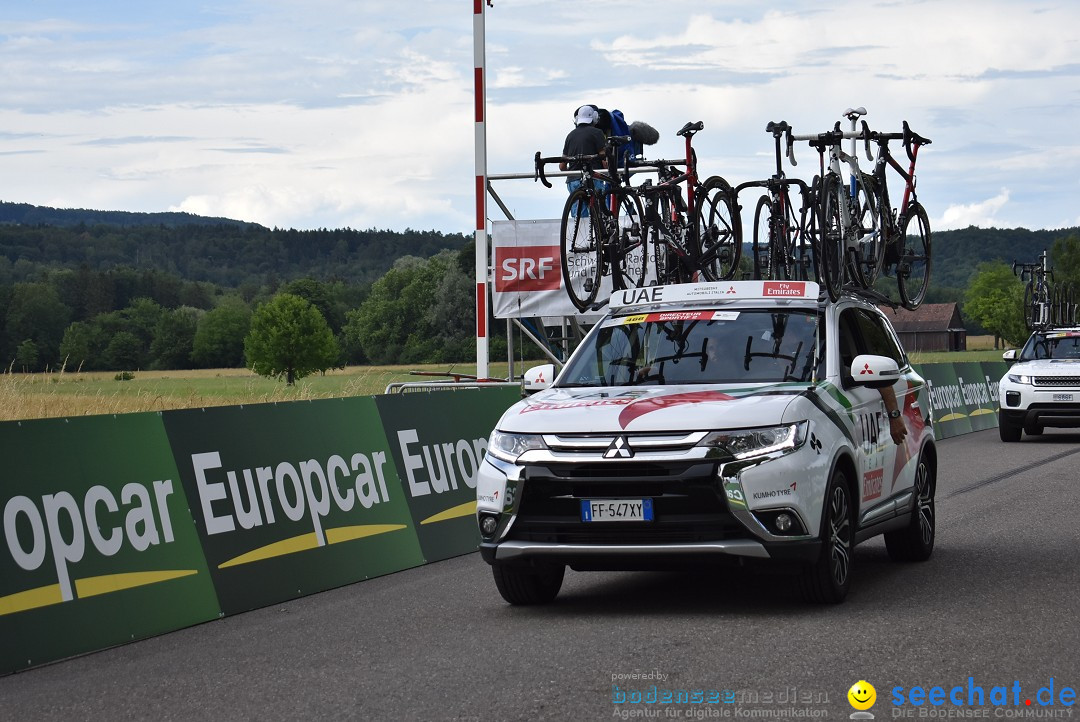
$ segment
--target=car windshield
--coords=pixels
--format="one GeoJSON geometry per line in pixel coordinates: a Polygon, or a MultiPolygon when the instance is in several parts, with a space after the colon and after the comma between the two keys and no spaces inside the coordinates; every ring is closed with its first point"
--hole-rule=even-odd
{"type": "Polygon", "coordinates": [[[1020,360],[1025,361],[1044,359],[1063,359],[1080,360],[1080,331],[1048,331],[1033,334],[1029,339],[1022,352],[1020,360]]]}
{"type": "Polygon", "coordinates": [[[741,383],[811,382],[815,376],[815,365],[823,369],[824,336],[818,332],[820,315],[812,310],[764,310],[710,310],[640,314],[606,319],[596,333],[588,337],[561,376],[559,387],[741,383]]]}

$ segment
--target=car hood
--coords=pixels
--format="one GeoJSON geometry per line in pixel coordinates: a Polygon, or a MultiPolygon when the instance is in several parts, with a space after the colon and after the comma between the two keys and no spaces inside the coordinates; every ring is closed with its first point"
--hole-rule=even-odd
{"type": "Polygon", "coordinates": [[[782,423],[785,410],[795,397],[807,391],[806,384],[712,386],[705,388],[696,385],[625,389],[574,388],[544,390],[516,404],[505,412],[497,427],[502,431],[524,433],[564,433],[659,432],[679,430],[699,430],[767,426],[782,423]]]}
{"type": "Polygon", "coordinates": [[[1069,376],[1080,375],[1080,359],[1042,359],[1015,363],[1007,373],[1016,374],[1042,376],[1069,376]]]}

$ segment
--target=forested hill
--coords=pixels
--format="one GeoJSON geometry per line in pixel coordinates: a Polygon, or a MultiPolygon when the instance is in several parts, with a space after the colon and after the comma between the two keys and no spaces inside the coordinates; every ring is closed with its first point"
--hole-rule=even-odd
{"type": "Polygon", "coordinates": [[[470,236],[429,231],[402,231],[337,229],[308,231],[276,229],[226,219],[206,218],[180,213],[145,214],[54,209],[5,203],[0,205],[0,256],[11,263],[51,268],[86,268],[100,272],[121,267],[165,272],[189,281],[208,281],[223,287],[237,287],[245,283],[261,285],[268,281],[307,278],[363,283],[379,279],[402,255],[429,257],[444,249],[459,250],[472,240],[470,236]]]}
{"type": "Polygon", "coordinates": [[[147,213],[120,211],[107,211],[83,209],[61,209],[0,201],[0,224],[36,225],[46,225],[63,227],[103,225],[110,225],[123,227],[146,226],[158,226],[173,227],[187,225],[232,225],[244,227],[259,226],[256,224],[224,218],[200,216],[184,212],[169,212],[147,213]]]}
{"type": "MultiPolygon", "coordinates": [[[[400,256],[429,257],[443,249],[460,250],[472,240],[470,235],[408,230],[401,232],[383,230],[323,229],[307,231],[267,228],[230,219],[201,217],[185,213],[148,213],[59,209],[0,202],[0,259],[47,268],[88,268],[97,272],[121,268],[165,272],[189,281],[208,281],[223,287],[307,278],[367,284],[382,276],[400,256]]],[[[1055,230],[1000,229],[971,228],[933,233],[932,287],[947,294],[964,290],[979,263],[987,261],[1033,262],[1059,238],[1080,234],[1080,227],[1055,230]]]]}
{"type": "Polygon", "coordinates": [[[1002,229],[970,228],[932,233],[932,287],[965,288],[979,263],[991,261],[1003,261],[1009,265],[1013,261],[1032,263],[1037,262],[1042,250],[1050,251],[1057,239],[1080,234],[1080,227],[1052,230],[1002,229]]]}

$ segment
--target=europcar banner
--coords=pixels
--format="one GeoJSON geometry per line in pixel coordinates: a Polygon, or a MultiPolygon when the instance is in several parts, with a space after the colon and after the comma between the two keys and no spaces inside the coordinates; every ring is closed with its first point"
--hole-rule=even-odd
{"type": "Polygon", "coordinates": [[[408,503],[425,561],[429,562],[476,551],[480,538],[475,518],[476,504],[476,474],[487,448],[488,436],[502,412],[521,397],[517,387],[485,389],[482,395],[471,389],[431,394],[401,394],[376,397],[376,402],[408,503]],[[471,396],[468,404],[461,401],[471,396]]]}
{"type": "Polygon", "coordinates": [[[969,410],[964,398],[959,380],[953,363],[938,363],[936,364],[920,364],[914,365],[919,373],[926,380],[933,412],[935,435],[939,440],[971,432],[972,426],[968,414],[969,410]]]}
{"type": "Polygon", "coordinates": [[[983,364],[978,362],[953,364],[972,431],[978,431],[997,427],[998,383],[1000,376],[991,379],[983,370],[983,364]]]}
{"type": "Polygon", "coordinates": [[[0,673],[140,639],[219,617],[219,606],[189,509],[193,504],[181,482],[159,413],[0,423],[0,506],[3,528],[0,551],[0,673]]]}
{"type": "MultiPolygon", "coordinates": [[[[373,397],[174,411],[165,415],[165,424],[223,613],[231,614],[423,564],[413,520],[373,397]]],[[[437,394],[416,394],[430,403],[437,394]]]]}

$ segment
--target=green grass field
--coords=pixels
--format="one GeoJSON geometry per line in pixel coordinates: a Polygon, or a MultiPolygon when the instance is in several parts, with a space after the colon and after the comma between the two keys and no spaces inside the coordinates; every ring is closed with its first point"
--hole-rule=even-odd
{"type": "MultiPolygon", "coordinates": [[[[283,382],[261,377],[246,369],[225,369],[182,371],[136,371],[131,380],[116,380],[116,372],[59,372],[35,374],[7,373],[0,375],[0,421],[153,411],[172,409],[318,399],[382,394],[390,383],[401,382],[434,381],[434,377],[413,375],[409,371],[475,374],[476,364],[452,365],[356,366],[307,377],[288,388],[283,382]]],[[[1002,350],[993,350],[993,337],[970,337],[968,351],[911,354],[913,363],[927,363],[1001,360],[1002,350]]],[[[504,361],[489,364],[489,376],[506,378],[508,364],[504,361]]],[[[515,364],[515,373],[519,378],[524,369],[545,362],[527,361],[515,364]]]]}
{"type": "MultiPolygon", "coordinates": [[[[318,399],[383,394],[388,384],[396,382],[434,381],[432,377],[411,375],[409,371],[475,373],[475,364],[451,365],[377,366],[357,366],[306,377],[290,387],[279,381],[263,378],[246,369],[224,369],[185,371],[135,371],[131,380],[116,380],[116,372],[61,372],[34,374],[7,373],[0,375],[0,420],[13,420],[152,411],[171,409],[318,399]]],[[[489,376],[504,378],[507,373],[507,362],[489,364],[489,376]]],[[[520,375],[523,369],[516,365],[515,373],[520,375]]]]}

